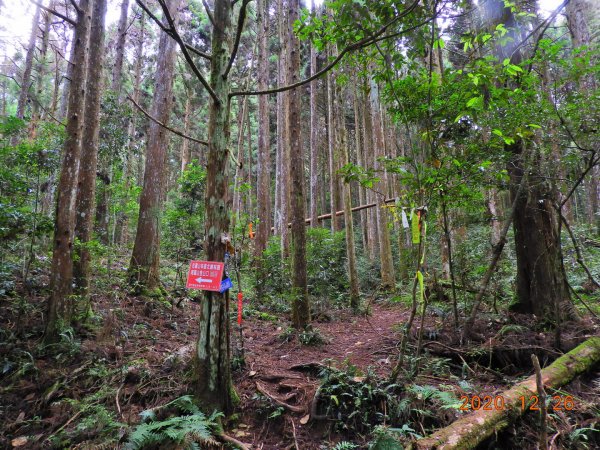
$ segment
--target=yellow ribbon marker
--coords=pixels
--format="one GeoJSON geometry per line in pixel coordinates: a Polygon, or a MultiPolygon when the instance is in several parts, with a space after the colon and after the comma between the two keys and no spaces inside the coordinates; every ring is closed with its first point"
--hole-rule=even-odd
{"type": "Polygon", "coordinates": [[[414,244],[419,244],[420,242],[420,234],[421,236],[420,223],[419,225],[421,214],[417,211],[416,213],[412,215],[411,220],[412,242],[414,244]]]}

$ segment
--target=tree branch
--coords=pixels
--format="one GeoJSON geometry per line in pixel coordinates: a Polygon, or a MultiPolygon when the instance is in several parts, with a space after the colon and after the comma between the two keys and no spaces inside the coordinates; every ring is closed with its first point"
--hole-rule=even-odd
{"type": "Polygon", "coordinates": [[[68,17],[52,9],[47,7],[40,3],[34,0],[30,0],[31,2],[44,10],[49,13],[54,15],[59,18],[69,23],[70,25],[75,26],[76,22],[68,17]]]}
{"type": "Polygon", "coordinates": [[[239,13],[238,20],[237,28],[232,52],[230,57],[228,65],[224,73],[224,77],[227,77],[236,58],[239,47],[242,31],[243,33],[244,24],[246,16],[246,12],[247,6],[251,0],[243,0],[239,13]]]}
{"type": "Polygon", "coordinates": [[[344,47],[335,59],[318,72],[311,76],[294,84],[265,90],[253,91],[239,91],[230,93],[229,97],[241,96],[260,95],[272,94],[289,90],[299,87],[312,81],[320,77],[335,67],[347,53],[367,47],[375,43],[385,39],[396,37],[413,30],[429,22],[435,18],[437,14],[423,22],[394,34],[382,36],[392,25],[402,18],[409,14],[415,9],[419,2],[417,0],[401,13],[379,29],[376,33],[361,39],[344,47]]]}
{"type": "Polygon", "coordinates": [[[83,13],[83,11],[75,1],[76,0],[70,0],[70,2],[77,12],[79,14],[83,13]]]}
{"type": "Polygon", "coordinates": [[[146,117],[167,130],[185,139],[204,145],[208,146],[208,142],[194,138],[183,133],[161,122],[149,113],[142,107],[127,93],[127,98],[131,101],[138,110],[143,113],[146,117]]]}
{"type": "Polygon", "coordinates": [[[203,5],[206,11],[208,18],[214,28],[215,24],[215,23],[211,12],[206,0],[202,0],[203,5]]]}
{"type": "MultiPolygon", "coordinates": [[[[177,41],[177,40],[172,29],[167,27],[163,24],[161,20],[156,17],[141,0],[136,0],[136,2],[149,16],[160,28],[164,32],[172,38],[177,41]]],[[[182,41],[182,42],[185,47],[199,56],[204,58],[210,61],[212,57],[208,54],[191,45],[186,43],[182,41]]]]}
{"type": "MultiPolygon", "coordinates": [[[[219,104],[221,101],[202,74],[193,60],[186,46],[177,30],[173,19],[167,6],[163,0],[158,0],[158,2],[161,7],[169,25],[170,31],[170,35],[178,44],[188,64],[201,83],[208,92],[215,103],[219,104]]],[[[140,4],[141,0],[135,0],[140,4]]]]}

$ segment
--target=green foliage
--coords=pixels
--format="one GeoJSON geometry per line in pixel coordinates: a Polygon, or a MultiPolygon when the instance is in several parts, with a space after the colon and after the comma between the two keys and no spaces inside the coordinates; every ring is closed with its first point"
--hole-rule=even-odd
{"type": "Polygon", "coordinates": [[[169,256],[188,261],[200,247],[204,232],[204,197],[206,174],[206,170],[195,161],[188,165],[178,181],[179,185],[179,191],[172,194],[164,215],[165,232],[171,237],[164,242],[164,249],[169,256]]]}
{"type": "MultiPolygon", "coordinates": [[[[339,301],[345,300],[348,284],[346,269],[345,233],[341,232],[331,234],[330,230],[323,228],[309,228],[307,232],[307,260],[311,263],[307,265],[308,285],[309,294],[326,303],[331,299],[339,301]]],[[[280,242],[278,237],[272,237],[263,255],[263,267],[265,268],[266,278],[255,281],[261,283],[265,294],[274,298],[285,298],[291,285],[291,276],[289,263],[282,264],[280,242]]]]}
{"type": "Polygon", "coordinates": [[[298,340],[302,345],[313,346],[318,346],[324,344],[326,341],[318,329],[311,327],[313,326],[308,326],[306,329],[302,330],[298,333],[298,340]]]}
{"type": "Polygon", "coordinates": [[[324,370],[322,374],[323,380],[320,387],[319,400],[317,407],[319,413],[336,420],[335,426],[336,430],[351,433],[362,433],[370,431],[376,425],[386,423],[399,423],[401,417],[407,414],[408,403],[401,397],[401,386],[378,380],[371,372],[365,376],[354,366],[348,364],[344,371],[330,368],[324,370]]]}
{"type": "Polygon", "coordinates": [[[144,449],[154,445],[177,444],[180,448],[195,449],[202,448],[197,444],[215,444],[213,433],[219,428],[216,419],[222,415],[218,412],[207,418],[197,407],[190,396],[182,396],[158,408],[141,412],[143,423],[139,424],[130,435],[126,448],[132,450],[144,449]],[[164,412],[174,410],[183,415],[172,415],[162,420],[157,419],[157,412],[164,412]]]}

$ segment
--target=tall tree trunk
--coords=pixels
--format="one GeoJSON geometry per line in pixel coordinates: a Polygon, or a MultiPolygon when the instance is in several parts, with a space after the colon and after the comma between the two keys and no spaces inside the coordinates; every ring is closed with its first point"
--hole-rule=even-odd
{"type": "MultiPolygon", "coordinates": [[[[68,111],[71,81],[74,75],[73,73],[75,65],[75,61],[67,61],[67,66],[66,73],[63,77],[63,86],[61,96],[58,119],[62,120],[66,118],[68,111]]],[[[62,50],[65,55],[68,48],[68,42],[64,41],[64,46],[62,50]]]]}
{"type": "MultiPolygon", "coordinates": [[[[259,261],[266,246],[271,226],[270,168],[271,167],[270,148],[269,97],[263,95],[258,98],[258,155],[257,159],[258,173],[258,186],[257,197],[259,221],[256,228],[255,249],[255,258],[259,261]]],[[[269,78],[268,41],[269,27],[268,0],[258,0],[257,10],[258,34],[258,86],[259,90],[267,89],[269,78]]]]}
{"type": "MultiPolygon", "coordinates": [[[[331,71],[327,74],[327,121],[328,137],[329,171],[330,197],[330,209],[332,214],[331,223],[331,229],[333,233],[341,230],[341,225],[340,220],[336,217],[335,213],[338,209],[341,195],[339,189],[339,182],[337,172],[339,168],[339,158],[336,157],[336,149],[338,138],[336,134],[336,122],[337,108],[335,92],[335,72],[331,71]]],[[[335,52],[331,52],[330,57],[335,56],[335,52]]]]}
{"type": "Polygon", "coordinates": [[[46,75],[47,67],[47,60],[46,62],[49,39],[51,20],[50,13],[44,13],[44,26],[42,31],[40,51],[39,51],[37,67],[36,90],[36,94],[32,106],[32,115],[29,127],[29,138],[33,140],[36,136],[38,122],[40,118],[40,112],[42,96],[44,88],[44,79],[46,75]]]}
{"type": "MultiPolygon", "coordinates": [[[[542,320],[553,320],[558,328],[561,317],[556,317],[557,310],[569,315],[570,300],[569,291],[562,265],[562,253],[559,234],[559,217],[555,207],[558,198],[556,189],[543,173],[544,167],[541,156],[538,152],[531,157],[526,156],[526,142],[522,139],[505,147],[505,151],[511,156],[507,168],[510,179],[509,186],[516,213],[513,222],[517,268],[517,302],[513,305],[513,309],[525,313],[534,314],[542,320]],[[518,196],[520,184],[525,170],[529,172],[525,187],[518,196]]],[[[510,8],[506,8],[501,0],[489,0],[484,7],[488,24],[493,27],[502,21],[509,31],[507,36],[512,38],[506,47],[497,46],[494,53],[500,62],[509,57],[514,65],[522,61],[520,50],[511,48],[519,39],[518,31],[519,27],[510,8]]]]}
{"type": "Polygon", "coordinates": [[[79,247],[75,249],[76,255],[74,266],[74,279],[76,292],[85,298],[88,296],[90,283],[90,266],[91,256],[87,245],[92,238],[96,179],[98,155],[100,110],[102,83],[102,72],[104,56],[104,30],[107,0],[94,0],[92,11],[89,51],[89,58],[87,70],[83,136],[76,205],[75,237],[79,240],[79,247]]]}
{"type": "MultiPolygon", "coordinates": [[[[145,29],[145,12],[142,11],[140,18],[140,30],[136,46],[133,82],[133,91],[132,98],[137,103],[139,102],[141,82],[145,29]]],[[[135,140],[136,136],[136,117],[132,116],[128,121],[127,130],[127,148],[123,160],[123,176],[125,180],[124,191],[129,194],[131,183],[134,177],[133,173],[132,152],[132,144],[135,140]]],[[[126,245],[129,239],[129,216],[124,212],[127,202],[127,198],[123,198],[121,205],[121,211],[117,218],[116,222],[115,242],[122,246],[126,245]]]]}
{"type": "MultiPolygon", "coordinates": [[[[385,289],[394,289],[395,285],[395,279],[388,222],[389,222],[388,213],[383,202],[387,193],[386,178],[384,173],[381,181],[377,184],[376,188],[379,192],[385,194],[379,196],[378,200],[380,204],[376,211],[379,240],[379,251],[381,262],[381,267],[382,287],[385,289]]],[[[382,117],[379,100],[378,88],[376,82],[372,79],[371,86],[371,108],[372,114],[373,136],[374,154],[376,159],[375,163],[375,168],[383,172],[383,168],[376,158],[384,156],[384,138],[382,117]]]]}
{"type": "MultiPolygon", "coordinates": [[[[180,154],[181,166],[181,173],[183,173],[187,167],[190,162],[191,153],[190,150],[190,143],[188,139],[183,138],[182,141],[180,154]]],[[[190,92],[186,92],[187,96],[185,105],[184,120],[184,134],[189,135],[190,127],[191,123],[192,101],[192,96],[190,92]]]]}
{"type": "MultiPolygon", "coordinates": [[[[304,167],[303,148],[301,136],[301,110],[300,87],[289,91],[289,107],[288,126],[290,142],[290,167],[291,193],[291,222],[293,247],[292,260],[293,275],[292,280],[292,293],[293,297],[292,310],[292,324],[297,329],[304,329],[310,321],[310,309],[307,286],[306,245],[305,207],[304,184],[304,167]]],[[[300,43],[293,30],[293,25],[299,18],[299,0],[287,0],[288,4],[287,38],[290,51],[288,63],[288,81],[293,84],[299,81],[300,67],[300,43]]]]}
{"type": "Polygon", "coordinates": [[[29,98],[30,90],[32,83],[31,76],[32,72],[37,39],[39,28],[39,21],[41,8],[37,6],[33,17],[30,38],[25,59],[25,64],[23,74],[21,78],[21,89],[19,94],[16,115],[19,119],[24,117],[26,104],[29,98]]]}
{"type": "MultiPolygon", "coordinates": [[[[354,136],[357,165],[364,168],[365,166],[363,155],[363,141],[366,137],[361,137],[361,131],[362,127],[361,122],[361,118],[363,115],[360,106],[358,93],[356,90],[353,94],[353,102],[354,116],[355,134],[354,136]]],[[[368,240],[368,235],[367,210],[360,210],[360,225],[363,250],[367,254],[368,240]]],[[[360,183],[358,189],[358,196],[360,205],[366,204],[366,189],[360,183]]],[[[353,78],[355,86],[358,86],[356,73],[353,78]]]]}
{"type": "MultiPolygon", "coordinates": [[[[347,269],[350,288],[350,305],[355,312],[358,312],[360,305],[359,281],[358,277],[355,246],[354,231],[354,224],[352,214],[352,202],[351,187],[349,182],[342,183],[342,194],[345,229],[345,237],[348,268],[347,269]]],[[[337,127],[336,134],[341,158],[341,162],[344,166],[349,163],[349,148],[345,123],[345,112],[343,106],[343,92],[337,92],[340,106],[336,119],[337,127]]]]}
{"type": "MultiPolygon", "coordinates": [[[[211,99],[208,132],[209,137],[205,204],[206,210],[205,233],[205,258],[210,261],[224,261],[226,247],[222,237],[229,232],[229,179],[228,152],[230,132],[229,121],[229,79],[225,74],[231,52],[233,6],[231,0],[215,0],[213,17],[216,24],[213,28],[210,84],[218,100],[211,99]]],[[[198,399],[205,407],[215,408],[229,415],[233,407],[233,391],[230,366],[229,301],[228,291],[224,294],[207,291],[200,311],[199,332],[195,357],[195,369],[193,386],[198,399]]]]}
{"type": "MultiPolygon", "coordinates": [[[[590,33],[590,23],[597,23],[600,18],[600,13],[594,9],[593,2],[582,0],[571,0],[566,7],[568,24],[574,47],[588,46],[592,43],[590,33]]],[[[589,222],[595,226],[595,233],[600,236],[600,168],[597,166],[591,170],[589,181],[587,184],[589,201],[587,204],[589,222]]],[[[597,80],[593,74],[589,74],[581,78],[579,86],[581,92],[588,95],[596,90],[597,80]]],[[[595,135],[595,130],[590,132],[590,136],[595,135]]]]}
{"type": "Polygon", "coordinates": [[[48,342],[56,341],[62,328],[70,326],[74,307],[72,294],[73,268],[72,256],[74,240],[75,206],[82,140],[83,115],[85,96],[85,81],[90,20],[88,0],[80,0],[70,61],[73,66],[69,97],[68,118],[61,170],[57,191],[57,201],[50,282],[50,297],[49,295],[44,339],[48,342]]]}
{"type": "MultiPolygon", "coordinates": [[[[366,91],[363,100],[363,125],[364,147],[364,165],[368,168],[373,168],[375,162],[373,140],[373,126],[370,102],[369,103],[368,84],[365,83],[366,91]]],[[[379,240],[377,228],[377,214],[375,209],[369,209],[367,212],[367,225],[368,243],[367,254],[370,261],[374,261],[378,256],[378,242],[379,240]]],[[[376,196],[372,189],[366,190],[366,197],[367,203],[372,203],[376,201],[376,196]]]]}
{"type": "Polygon", "coordinates": [[[117,39],[115,53],[115,61],[112,70],[111,90],[120,95],[122,85],[122,79],[124,55],[126,38],[126,33],[128,14],[129,0],[122,0],[120,15],[117,32],[117,39]]]}
{"type": "MultiPolygon", "coordinates": [[[[317,216],[318,216],[317,200],[318,192],[318,159],[319,137],[319,121],[317,104],[318,92],[318,83],[315,79],[310,85],[310,185],[310,210],[311,226],[314,227],[318,226],[317,216]]],[[[317,52],[315,46],[311,43],[310,50],[310,75],[313,76],[317,71],[317,52]]],[[[312,15],[316,14],[315,2],[312,2],[312,15]]]]}
{"type": "MultiPolygon", "coordinates": [[[[289,218],[289,204],[290,200],[289,177],[290,154],[289,145],[289,132],[287,119],[289,112],[289,92],[282,92],[277,94],[277,133],[278,137],[276,177],[276,194],[275,221],[276,232],[280,234],[282,261],[289,257],[289,232],[288,228],[289,218]]],[[[287,84],[287,67],[289,56],[289,44],[287,40],[287,17],[285,9],[284,0],[277,0],[278,22],[278,33],[280,41],[280,47],[278,65],[278,81],[281,86],[287,84]]]]}
{"type": "MultiPolygon", "coordinates": [[[[146,159],[143,184],[140,200],[140,208],[136,236],[129,270],[131,283],[136,283],[147,290],[152,290],[159,287],[160,236],[160,219],[164,197],[168,142],[168,131],[152,121],[149,127],[146,151],[146,159]]],[[[156,85],[152,108],[152,115],[164,124],[168,123],[173,104],[173,87],[174,69],[176,54],[176,43],[167,33],[162,33],[159,41],[156,77],[156,85]]],[[[169,0],[168,6],[174,20],[178,22],[180,0],[169,0]]]]}

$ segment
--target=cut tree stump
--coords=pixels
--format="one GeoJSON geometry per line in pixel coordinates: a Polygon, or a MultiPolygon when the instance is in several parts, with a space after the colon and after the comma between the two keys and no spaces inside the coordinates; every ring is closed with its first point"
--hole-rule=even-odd
{"type": "MultiPolygon", "coordinates": [[[[509,425],[529,409],[529,405],[523,410],[521,398],[523,396],[527,399],[537,394],[535,374],[495,397],[502,397],[504,401],[504,410],[484,410],[480,409],[464,417],[426,437],[418,440],[408,448],[415,450],[437,449],[442,450],[459,450],[472,449],[488,438],[509,425]]],[[[551,365],[542,370],[542,379],[544,387],[556,389],[566,384],[576,376],[589,370],[600,361],[600,337],[592,337],[568,353],[555,360],[551,365]]],[[[486,395],[482,393],[480,397],[486,395]]]]}

